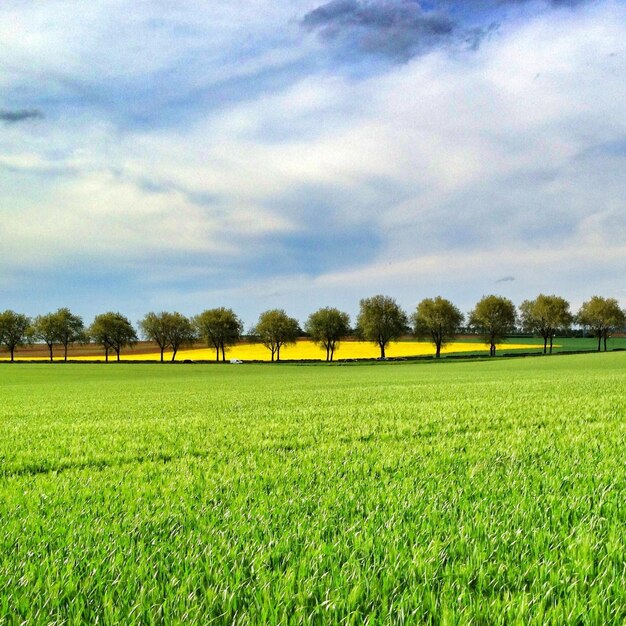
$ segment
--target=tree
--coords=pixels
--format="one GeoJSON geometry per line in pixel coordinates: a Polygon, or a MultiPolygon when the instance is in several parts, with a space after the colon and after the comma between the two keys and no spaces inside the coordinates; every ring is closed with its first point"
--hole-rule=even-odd
{"type": "Polygon", "coordinates": [[[310,315],[305,325],[305,330],[319,346],[326,350],[326,361],[332,361],[335,349],[336,349],[340,340],[350,332],[350,320],[348,314],[340,311],[336,308],[326,307],[318,310],[310,315]]]}
{"type": "Polygon", "coordinates": [[[85,340],[85,332],[83,320],[80,316],[74,314],[67,308],[59,308],[55,314],[58,333],[57,340],[64,348],[64,361],[67,361],[68,345],[85,340]]]}
{"type": "Polygon", "coordinates": [[[160,361],[164,362],[164,351],[169,347],[173,348],[172,361],[174,361],[178,350],[181,346],[188,344],[192,344],[196,338],[195,330],[191,320],[179,313],[162,312],[158,313],[150,312],[143,319],[139,321],[139,327],[144,338],[155,342],[160,349],[160,361]]]}
{"type": "Polygon", "coordinates": [[[520,306],[520,313],[522,328],[527,332],[540,335],[544,342],[543,353],[546,355],[549,341],[549,353],[552,354],[553,348],[553,340],[558,331],[568,329],[573,321],[569,303],[564,299],[555,295],[547,295],[541,294],[533,300],[524,300],[520,306]]]}
{"type": "Polygon", "coordinates": [[[495,356],[496,350],[496,344],[503,341],[508,333],[513,332],[516,321],[516,314],[515,307],[511,300],[506,298],[494,295],[489,295],[482,298],[476,305],[474,309],[469,316],[469,325],[480,333],[484,338],[486,343],[490,344],[490,356],[495,356]]]}
{"type": "Polygon", "coordinates": [[[108,363],[109,350],[114,350],[119,362],[121,349],[129,345],[134,345],[138,339],[135,331],[132,325],[128,319],[120,313],[109,312],[96,316],[89,330],[90,337],[97,343],[101,344],[105,351],[105,359],[108,363]]]}
{"type": "Polygon", "coordinates": [[[229,308],[220,307],[206,310],[195,317],[193,321],[195,325],[198,335],[210,346],[212,345],[216,351],[216,361],[219,361],[220,350],[221,352],[223,361],[225,361],[225,347],[236,344],[241,338],[243,330],[243,324],[233,310],[229,308]]]}
{"type": "Polygon", "coordinates": [[[166,318],[168,314],[164,312],[159,313],[149,312],[138,323],[139,328],[142,335],[146,340],[155,342],[160,350],[160,361],[164,362],[164,352],[169,344],[167,328],[168,324],[166,318]]]}
{"type": "Polygon", "coordinates": [[[602,341],[604,345],[604,351],[607,351],[607,339],[617,330],[623,328],[626,323],[626,312],[621,309],[617,300],[613,298],[603,298],[599,296],[594,296],[588,301],[583,303],[577,315],[577,321],[582,325],[590,328],[596,336],[598,340],[598,350],[600,352],[602,341]]]}
{"type": "Polygon", "coordinates": [[[14,362],[14,354],[16,347],[24,345],[28,340],[29,331],[31,327],[31,319],[25,315],[9,310],[0,313],[0,342],[6,346],[10,353],[10,361],[14,362]]]}
{"type": "Polygon", "coordinates": [[[155,342],[160,350],[160,361],[164,362],[164,351],[169,346],[168,325],[168,319],[169,313],[164,312],[158,313],[150,312],[145,315],[143,319],[138,322],[139,329],[144,339],[155,342]]]}
{"type": "Polygon", "coordinates": [[[441,350],[443,346],[456,336],[457,331],[463,322],[464,316],[456,306],[438,295],[435,299],[425,299],[420,302],[411,318],[415,335],[421,338],[429,336],[436,349],[436,358],[440,358],[441,350]]]}
{"type": "Polygon", "coordinates": [[[290,343],[294,343],[299,334],[300,330],[297,320],[288,316],[283,309],[275,309],[262,312],[256,325],[251,332],[258,337],[262,344],[271,351],[271,361],[280,361],[280,350],[282,346],[290,343]]]}
{"type": "Polygon", "coordinates": [[[59,341],[59,330],[57,316],[53,313],[38,316],[34,319],[31,330],[31,335],[33,339],[42,341],[48,346],[49,352],[49,356],[51,363],[53,360],[53,345],[59,341]]]}
{"type": "Polygon", "coordinates": [[[360,310],[357,320],[357,332],[361,337],[378,345],[380,349],[380,358],[385,358],[385,348],[390,341],[397,338],[407,331],[408,320],[406,315],[392,297],[380,295],[360,300],[360,310]]]}
{"type": "Polygon", "coordinates": [[[67,357],[68,345],[84,338],[84,325],[82,319],[78,316],[72,314],[68,308],[60,308],[56,312],[38,316],[35,319],[32,326],[32,334],[33,338],[44,342],[48,347],[51,362],[53,359],[53,348],[54,344],[61,344],[64,348],[64,360],[67,361],[67,357]]]}
{"type": "Polygon", "coordinates": [[[196,334],[194,326],[191,320],[178,312],[166,314],[167,318],[167,339],[173,351],[172,358],[172,362],[174,361],[179,348],[185,345],[193,344],[196,338],[196,334]]]}

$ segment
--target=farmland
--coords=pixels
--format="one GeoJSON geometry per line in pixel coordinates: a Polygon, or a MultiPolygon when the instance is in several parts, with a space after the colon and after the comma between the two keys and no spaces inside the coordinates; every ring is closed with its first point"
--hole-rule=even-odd
{"type": "MultiPolygon", "coordinates": [[[[392,358],[404,358],[434,356],[435,351],[433,344],[427,341],[402,340],[390,342],[385,353],[392,358]]],[[[281,351],[281,360],[325,360],[325,351],[310,339],[299,339],[296,343],[284,346],[281,351]]],[[[372,359],[379,356],[380,350],[374,343],[354,340],[340,342],[335,359],[372,359]]],[[[226,349],[226,358],[248,361],[270,361],[270,351],[260,343],[243,341],[226,349]]],[[[464,337],[444,346],[442,355],[487,355],[489,348],[479,337],[464,337]]],[[[125,348],[120,356],[122,361],[158,361],[160,357],[158,346],[149,342],[141,342],[134,346],[125,348]]],[[[498,346],[498,353],[532,352],[539,353],[543,350],[542,340],[537,338],[513,338],[498,346]]],[[[597,347],[597,340],[593,338],[557,338],[554,347],[554,352],[581,351],[594,351],[597,347]]],[[[68,359],[74,361],[104,361],[103,347],[92,344],[78,345],[69,348],[68,359]]],[[[215,350],[199,343],[191,347],[185,347],[177,353],[177,360],[215,361],[215,350]]],[[[17,349],[16,360],[50,360],[47,347],[35,344],[17,349]]],[[[626,337],[615,337],[608,340],[608,350],[626,349],[626,337]]],[[[63,350],[57,346],[54,353],[54,360],[63,360],[63,350]]],[[[9,360],[8,353],[0,351],[0,362],[9,360]]],[[[171,360],[171,350],[165,350],[165,360],[171,360]]],[[[110,355],[112,361],[116,355],[110,355]]]]}
{"type": "Polygon", "coordinates": [[[81,365],[17,364],[0,366],[0,624],[364,624],[623,624],[626,619],[626,352],[473,362],[404,363],[352,366],[81,365]]]}

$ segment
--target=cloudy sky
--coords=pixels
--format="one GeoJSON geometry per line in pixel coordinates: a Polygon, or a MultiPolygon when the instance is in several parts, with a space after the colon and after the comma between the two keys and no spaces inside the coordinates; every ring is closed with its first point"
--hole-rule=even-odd
{"type": "Polygon", "coordinates": [[[410,311],[421,298],[443,294],[466,311],[484,294],[499,293],[518,302],[541,293],[558,293],[577,305],[594,294],[616,297],[626,307],[626,2],[615,0],[429,0],[210,0],[92,0],[2,0],[0,12],[0,309],[11,308],[33,315],[68,305],[89,322],[95,313],[117,309],[136,321],[148,310],[178,310],[189,315],[214,306],[232,306],[250,326],[263,309],[281,307],[302,321],[319,306],[334,305],[355,315],[360,298],[380,293],[393,296],[410,311]]]}

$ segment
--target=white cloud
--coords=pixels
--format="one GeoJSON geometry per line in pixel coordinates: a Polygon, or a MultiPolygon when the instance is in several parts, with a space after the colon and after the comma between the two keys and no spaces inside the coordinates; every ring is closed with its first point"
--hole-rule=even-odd
{"type": "MultiPolygon", "coordinates": [[[[244,93],[227,106],[195,108],[193,117],[178,124],[119,125],[98,106],[90,109],[83,100],[79,114],[6,127],[0,136],[1,234],[0,263],[6,276],[21,269],[58,266],[78,260],[129,267],[155,293],[154,273],[145,271],[144,260],[159,262],[165,281],[203,273],[194,263],[181,264],[180,255],[212,255],[227,267],[240,262],[234,287],[215,286],[211,292],[240,300],[272,293],[310,309],[321,296],[356,299],[370,291],[436,289],[470,300],[506,274],[517,276],[514,284],[502,286],[526,297],[542,277],[555,283],[551,290],[580,294],[613,286],[625,257],[623,154],[602,147],[626,137],[623,86],[626,75],[626,9],[618,2],[598,2],[561,16],[549,14],[506,25],[475,52],[455,53],[436,51],[362,80],[332,71],[308,73],[273,92],[244,93]],[[322,237],[326,219],[328,228],[372,232],[381,240],[365,265],[345,259],[335,269],[304,272],[295,262],[292,277],[276,276],[270,263],[263,278],[251,280],[245,271],[258,263],[259,252],[285,235],[306,234],[313,224],[322,237]],[[582,274],[604,277],[595,285],[579,284],[582,274]],[[177,265],[168,271],[167,256],[176,255],[177,265]]],[[[176,65],[176,60],[199,49],[204,56],[191,62],[199,71],[185,85],[202,89],[220,79],[268,71],[311,53],[290,39],[288,18],[300,15],[311,3],[244,4],[188,2],[166,8],[158,24],[151,24],[149,3],[135,3],[119,33],[120,46],[112,45],[123,2],[92,3],[80,17],[73,2],[59,1],[42,4],[9,3],[0,9],[1,23],[19,25],[13,30],[0,26],[0,41],[12,47],[4,88],[21,82],[20,67],[34,84],[62,75],[95,85],[100,77],[153,85],[151,75],[176,65]],[[272,24],[286,24],[277,48],[260,45],[272,37],[272,24]],[[240,66],[228,55],[236,49],[240,66]]],[[[200,299],[208,293],[203,286],[187,296],[200,299]]]]}

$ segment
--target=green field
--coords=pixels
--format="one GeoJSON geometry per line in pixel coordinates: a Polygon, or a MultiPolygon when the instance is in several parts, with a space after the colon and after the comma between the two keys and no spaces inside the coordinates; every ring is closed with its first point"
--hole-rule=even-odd
{"type": "MultiPolygon", "coordinates": [[[[580,338],[574,337],[556,337],[554,340],[553,353],[586,351],[593,352],[597,351],[597,339],[593,337],[580,338]]],[[[541,354],[543,351],[543,339],[539,337],[520,337],[514,336],[508,338],[500,347],[499,354],[507,353],[514,357],[515,352],[507,348],[507,344],[528,344],[529,347],[527,352],[541,354]],[[542,347],[535,347],[540,344],[542,347]]],[[[626,350],[626,337],[621,336],[619,337],[610,337],[607,342],[607,348],[609,351],[616,350],[626,350]]],[[[462,341],[468,343],[481,343],[483,340],[479,337],[464,336],[462,341]]],[[[464,353],[465,355],[474,354],[485,354],[486,350],[482,350],[474,353],[464,353]]]]}
{"type": "Polygon", "coordinates": [[[555,624],[624,624],[626,620],[626,352],[491,361],[318,366],[275,365],[1,365],[0,375],[0,624],[555,624]]]}

